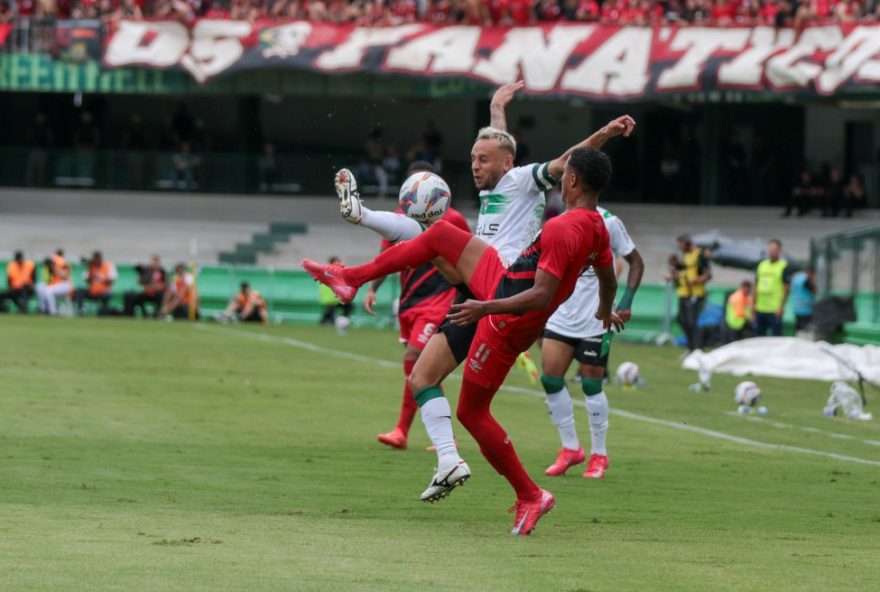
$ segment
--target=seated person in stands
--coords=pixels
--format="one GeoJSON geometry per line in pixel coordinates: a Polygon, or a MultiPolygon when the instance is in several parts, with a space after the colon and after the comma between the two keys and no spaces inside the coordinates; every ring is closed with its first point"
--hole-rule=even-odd
{"type": "Polygon", "coordinates": [[[86,300],[99,302],[100,306],[98,314],[102,315],[107,313],[113,285],[118,276],[115,265],[109,261],[105,260],[100,252],[95,251],[89,261],[86,276],[87,288],[77,288],[74,293],[74,302],[77,314],[82,316],[84,312],[83,305],[86,300]]]}
{"type": "Polygon", "coordinates": [[[22,251],[15,251],[14,259],[7,264],[7,278],[8,286],[6,291],[0,293],[0,311],[6,311],[5,300],[11,300],[22,314],[26,312],[29,299],[34,295],[36,265],[32,261],[25,259],[22,251]]]}
{"type": "Polygon", "coordinates": [[[725,319],[727,330],[726,342],[744,339],[746,331],[751,330],[751,326],[754,318],[754,303],[752,285],[751,281],[743,281],[739,289],[730,294],[727,300],[725,319]]]}
{"type": "Polygon", "coordinates": [[[268,321],[268,315],[265,301],[256,290],[251,290],[248,282],[241,282],[240,291],[230,302],[224,313],[215,317],[219,322],[227,322],[231,320],[259,322],[266,324],[268,321]]]}
{"type": "Polygon", "coordinates": [[[153,255],[148,266],[137,265],[135,269],[139,275],[138,282],[142,287],[142,291],[129,291],[124,294],[124,314],[128,316],[135,316],[135,308],[140,308],[142,317],[148,316],[145,304],[150,303],[154,306],[153,315],[158,314],[162,304],[167,285],[166,271],[161,266],[159,255],[153,255]]]}
{"type": "Polygon", "coordinates": [[[804,166],[801,171],[797,180],[791,190],[785,211],[782,217],[787,217],[791,215],[792,211],[796,209],[798,216],[803,216],[822,200],[825,193],[824,189],[815,179],[809,167],[804,166]]]}
{"type": "Polygon", "coordinates": [[[163,302],[159,316],[164,317],[169,315],[177,319],[188,319],[192,308],[195,312],[194,317],[198,317],[198,304],[197,293],[193,274],[187,272],[184,263],[178,263],[175,268],[175,274],[169,289],[165,291],[163,302]]]}
{"type": "MultiPolygon", "coordinates": [[[[52,257],[46,260],[47,278],[37,285],[37,293],[40,311],[53,316],[58,314],[56,297],[64,297],[68,310],[70,307],[70,295],[72,290],[71,277],[71,267],[64,257],[64,251],[59,248],[52,257]]],[[[66,314],[73,314],[69,309],[66,314]]]]}

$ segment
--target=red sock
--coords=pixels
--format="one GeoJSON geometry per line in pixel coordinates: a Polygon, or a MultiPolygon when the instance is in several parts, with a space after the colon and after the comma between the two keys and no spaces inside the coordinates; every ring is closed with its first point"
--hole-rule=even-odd
{"type": "Polygon", "coordinates": [[[409,377],[416,360],[405,359],[403,362],[405,376],[404,389],[402,399],[399,419],[396,427],[407,435],[418,407],[409,383],[409,377]]]}
{"type": "Polygon", "coordinates": [[[442,257],[454,266],[457,262],[468,241],[472,238],[471,234],[441,219],[434,223],[423,233],[411,240],[400,242],[382,252],[371,262],[363,265],[346,268],[342,271],[342,276],[346,283],[355,287],[359,287],[371,280],[411,267],[417,267],[426,263],[437,257],[442,257]]]}
{"type": "Polygon", "coordinates": [[[532,501],[540,495],[540,489],[524,468],[506,432],[490,413],[489,408],[493,397],[497,389],[489,389],[466,379],[462,383],[457,412],[458,419],[477,441],[485,457],[498,472],[507,479],[516,492],[518,499],[532,501]]]}

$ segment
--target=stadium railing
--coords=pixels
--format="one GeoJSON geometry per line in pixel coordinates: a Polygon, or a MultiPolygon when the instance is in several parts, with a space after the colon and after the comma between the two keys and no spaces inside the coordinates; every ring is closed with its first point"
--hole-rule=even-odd
{"type": "Polygon", "coordinates": [[[220,193],[259,193],[285,195],[297,194],[316,195],[327,194],[328,180],[339,167],[356,165],[364,158],[349,152],[330,152],[319,150],[300,153],[288,152],[274,156],[275,167],[268,171],[260,154],[219,152],[192,153],[197,162],[193,165],[191,183],[187,183],[185,174],[174,175],[174,151],[83,150],[31,148],[1,148],[0,153],[0,186],[25,187],[84,188],[119,190],[179,190],[220,193]]]}
{"type": "Polygon", "coordinates": [[[857,321],[844,325],[845,341],[861,344],[880,344],[880,223],[830,234],[811,239],[810,248],[810,259],[816,270],[819,296],[839,295],[853,297],[857,321]]]}

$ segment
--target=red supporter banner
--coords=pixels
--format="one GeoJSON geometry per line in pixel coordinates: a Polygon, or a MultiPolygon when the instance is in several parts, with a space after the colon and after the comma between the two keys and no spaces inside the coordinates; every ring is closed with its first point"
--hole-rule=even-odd
{"type": "Polygon", "coordinates": [[[831,95],[851,90],[868,90],[880,83],[880,25],[834,24],[808,27],[800,31],[762,27],[629,27],[583,24],[550,24],[528,27],[498,28],[412,24],[390,27],[364,28],[304,22],[200,20],[189,26],[176,22],[122,21],[106,43],[103,61],[106,67],[184,68],[200,83],[218,75],[255,69],[302,69],[328,73],[365,72],[423,77],[468,78],[495,85],[521,79],[532,94],[587,96],[607,100],[628,100],[721,90],[831,95]]]}
{"type": "Polygon", "coordinates": [[[13,28],[11,23],[0,23],[0,47],[4,46],[8,37],[10,34],[13,28]]]}

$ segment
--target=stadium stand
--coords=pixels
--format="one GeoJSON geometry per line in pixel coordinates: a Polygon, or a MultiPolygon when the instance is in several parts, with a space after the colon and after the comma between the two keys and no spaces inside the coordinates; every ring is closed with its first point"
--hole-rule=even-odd
{"type": "Polygon", "coordinates": [[[100,19],[110,24],[122,19],[173,18],[188,20],[199,17],[250,20],[272,18],[305,20],[365,26],[384,26],[415,22],[429,22],[437,24],[526,25],[537,22],[597,22],[628,25],[687,23],[719,25],[738,24],[759,24],[779,26],[788,23],[799,25],[816,22],[868,20],[876,18],[875,3],[856,0],[802,3],[790,3],[783,0],[763,0],[751,2],[738,2],[733,0],[389,0],[374,3],[342,0],[236,0],[217,2],[194,0],[42,0],[3,0],[0,20],[16,16],[41,20],[51,18],[100,19]]]}

